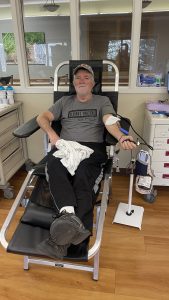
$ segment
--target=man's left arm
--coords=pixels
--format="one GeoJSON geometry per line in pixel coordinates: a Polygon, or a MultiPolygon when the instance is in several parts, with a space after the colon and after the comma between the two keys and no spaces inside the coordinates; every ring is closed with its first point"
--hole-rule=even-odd
{"type": "Polygon", "coordinates": [[[131,150],[135,148],[136,148],[136,144],[132,141],[134,141],[132,136],[128,135],[124,135],[120,130],[118,124],[118,120],[117,122],[113,116],[113,119],[111,114],[107,114],[103,116],[103,123],[104,123],[106,128],[109,133],[117,139],[122,149],[127,150],[131,150]]]}

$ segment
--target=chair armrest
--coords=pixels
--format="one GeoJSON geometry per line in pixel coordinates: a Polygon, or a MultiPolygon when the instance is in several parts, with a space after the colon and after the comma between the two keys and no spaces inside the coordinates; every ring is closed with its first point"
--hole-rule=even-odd
{"type": "Polygon", "coordinates": [[[105,139],[107,147],[108,146],[110,145],[115,146],[118,142],[119,141],[108,132],[106,132],[106,139],[105,139]]]}
{"type": "Polygon", "coordinates": [[[27,122],[18,127],[15,131],[14,129],[13,135],[19,138],[26,138],[30,136],[34,133],[40,128],[36,120],[37,116],[36,116],[27,122]]]}

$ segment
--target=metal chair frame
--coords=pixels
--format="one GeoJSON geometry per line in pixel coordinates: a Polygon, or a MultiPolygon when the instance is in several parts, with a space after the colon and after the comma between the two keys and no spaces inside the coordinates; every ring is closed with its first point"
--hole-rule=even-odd
{"type": "MultiPolygon", "coordinates": [[[[88,253],[88,260],[93,259],[93,266],[90,266],[78,263],[70,262],[62,260],[58,260],[39,258],[31,256],[24,254],[24,270],[28,270],[30,264],[36,264],[55,267],[60,268],[66,268],[87,271],[93,273],[93,279],[98,281],[99,275],[99,255],[102,238],[104,222],[108,203],[109,197],[111,193],[112,171],[113,161],[113,146],[108,146],[111,154],[111,165],[108,169],[104,176],[103,186],[101,196],[100,206],[96,206],[96,236],[93,245],[89,248],[88,253]]],[[[35,178],[34,172],[35,170],[33,167],[28,173],[16,198],[11,208],[1,229],[0,236],[0,241],[3,247],[8,251],[8,247],[9,243],[6,238],[9,227],[17,212],[18,208],[22,202],[25,198],[28,190],[30,190],[30,185],[32,189],[32,183],[35,178]]],[[[115,90],[117,93],[118,89],[119,73],[117,68],[115,64],[110,61],[105,60],[107,61],[103,61],[103,64],[108,64],[112,66],[115,71],[115,90]]],[[[61,67],[70,63],[67,61],[58,65],[55,72],[54,77],[54,91],[58,91],[58,73],[61,67]]],[[[29,133],[22,134],[24,127],[22,126],[21,134],[14,133],[18,136],[23,137],[28,137],[29,133]]],[[[35,117],[33,121],[35,126],[35,130],[32,130],[31,134],[40,128],[36,125],[35,117]]]]}

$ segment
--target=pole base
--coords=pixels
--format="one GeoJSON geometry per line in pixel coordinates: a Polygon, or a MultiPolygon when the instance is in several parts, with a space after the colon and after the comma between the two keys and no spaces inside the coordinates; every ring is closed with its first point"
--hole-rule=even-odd
{"type": "Polygon", "coordinates": [[[141,230],[142,221],[144,210],[144,208],[139,206],[132,205],[131,210],[132,211],[128,212],[128,204],[123,203],[119,203],[115,216],[112,223],[117,223],[130,226],[137,227],[141,230]]]}

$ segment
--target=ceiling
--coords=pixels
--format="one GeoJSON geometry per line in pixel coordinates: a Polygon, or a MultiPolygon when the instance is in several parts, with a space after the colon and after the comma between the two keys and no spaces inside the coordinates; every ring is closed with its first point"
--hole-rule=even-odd
{"type": "MultiPolygon", "coordinates": [[[[99,14],[109,14],[128,13],[132,13],[132,0],[81,0],[80,11],[82,15],[99,14]]],[[[52,15],[69,16],[70,14],[70,0],[55,0],[55,3],[59,5],[59,9],[54,12],[50,12],[45,10],[43,6],[46,2],[51,3],[51,0],[45,1],[47,0],[24,0],[24,10],[25,16],[31,17],[42,16],[54,16],[52,15]]],[[[169,11],[169,0],[153,0],[147,7],[143,9],[143,12],[152,12],[169,11]]],[[[4,19],[11,18],[10,13],[11,15],[9,8],[10,4],[10,0],[0,0],[0,20],[4,19]]]]}

